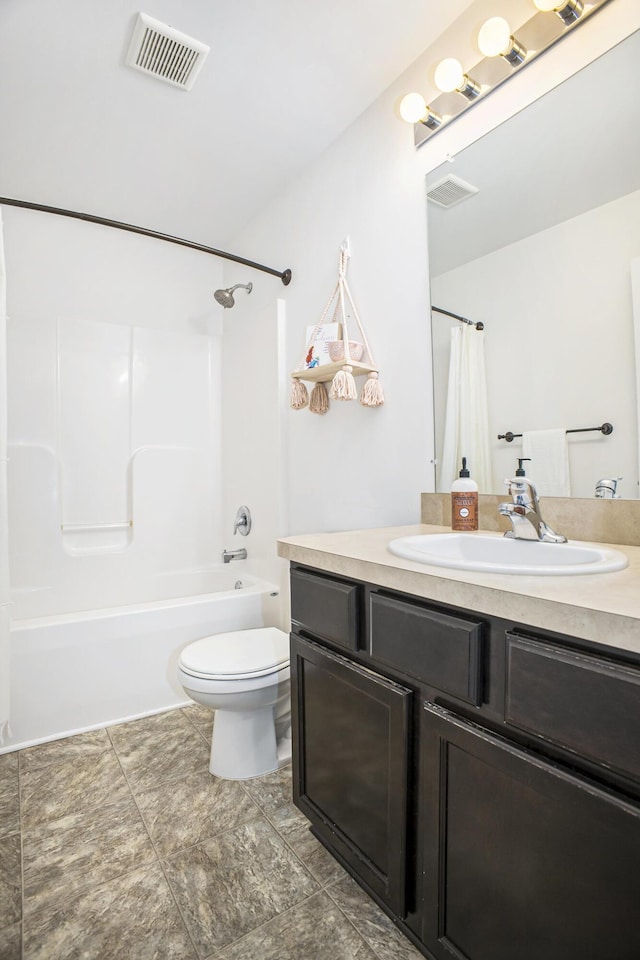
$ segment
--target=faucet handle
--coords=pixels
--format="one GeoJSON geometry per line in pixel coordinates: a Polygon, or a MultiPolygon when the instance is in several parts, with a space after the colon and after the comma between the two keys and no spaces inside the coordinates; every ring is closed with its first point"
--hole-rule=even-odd
{"type": "Polygon", "coordinates": [[[539,503],[538,495],[534,484],[527,477],[516,477],[505,479],[504,483],[508,488],[509,493],[515,502],[522,503],[529,503],[533,506],[539,503]]]}
{"type": "Polygon", "coordinates": [[[243,536],[247,536],[251,529],[252,523],[251,516],[248,506],[243,505],[238,508],[234,521],[233,532],[234,534],[239,533],[243,536]]]}

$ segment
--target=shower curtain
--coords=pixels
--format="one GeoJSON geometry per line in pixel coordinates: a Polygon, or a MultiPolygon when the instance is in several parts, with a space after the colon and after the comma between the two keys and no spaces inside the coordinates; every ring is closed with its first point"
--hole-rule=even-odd
{"type": "Polygon", "coordinates": [[[6,276],[3,235],[2,212],[0,207],[0,747],[3,743],[8,730],[10,707],[9,588],[8,519],[7,490],[7,379],[6,334],[7,319],[6,314],[6,276]]]}
{"type": "Polygon", "coordinates": [[[442,459],[437,490],[447,492],[459,474],[462,457],[466,457],[471,477],[478,485],[480,493],[492,493],[492,480],[484,351],[484,331],[477,330],[474,326],[464,324],[452,328],[451,335],[449,374],[442,459]]]}

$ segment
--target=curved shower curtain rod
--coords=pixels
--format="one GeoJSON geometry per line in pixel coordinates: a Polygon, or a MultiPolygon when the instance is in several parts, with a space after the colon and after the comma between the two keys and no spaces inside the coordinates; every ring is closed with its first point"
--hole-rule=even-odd
{"type": "Polygon", "coordinates": [[[261,271],[279,277],[285,286],[291,282],[292,274],[290,269],[280,271],[236,255],[184,239],[165,234],[145,228],[92,215],[55,207],[10,198],[0,197],[0,205],[2,204],[54,214],[119,229],[183,246],[203,252],[241,264],[261,271]]]}
{"type": "Polygon", "coordinates": [[[481,321],[475,322],[467,318],[460,315],[436,306],[432,305],[431,309],[433,311],[457,320],[464,323],[475,327],[479,331],[484,330],[484,325],[481,321]]]}

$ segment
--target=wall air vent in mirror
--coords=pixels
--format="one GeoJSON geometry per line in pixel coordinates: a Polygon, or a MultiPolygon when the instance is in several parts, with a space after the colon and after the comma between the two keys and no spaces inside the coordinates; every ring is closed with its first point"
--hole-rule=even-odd
{"type": "Polygon", "coordinates": [[[126,60],[126,64],[151,76],[185,90],[190,90],[210,50],[208,46],[143,13],[138,13],[126,60]]]}
{"type": "Polygon", "coordinates": [[[447,175],[432,185],[427,192],[427,199],[432,202],[437,204],[442,207],[449,208],[472,196],[478,192],[478,188],[464,180],[454,175],[447,175]]]}

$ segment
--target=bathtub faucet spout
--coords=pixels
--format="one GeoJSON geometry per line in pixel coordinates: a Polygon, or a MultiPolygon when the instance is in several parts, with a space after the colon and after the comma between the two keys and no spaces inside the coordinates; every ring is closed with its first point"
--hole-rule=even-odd
{"type": "Polygon", "coordinates": [[[222,555],[223,563],[228,563],[232,560],[238,560],[247,558],[247,550],[244,548],[233,550],[223,550],[222,555]]]}

